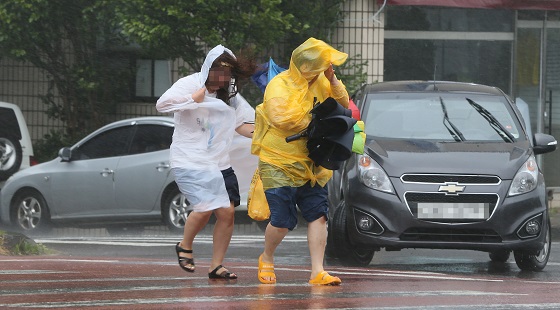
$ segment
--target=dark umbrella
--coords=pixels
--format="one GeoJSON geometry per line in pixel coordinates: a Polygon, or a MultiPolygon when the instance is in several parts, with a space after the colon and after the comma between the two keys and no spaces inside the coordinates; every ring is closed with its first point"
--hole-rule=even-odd
{"type": "Polygon", "coordinates": [[[308,157],[313,160],[316,164],[330,170],[337,170],[343,162],[351,156],[354,137],[354,132],[353,127],[357,120],[352,117],[352,111],[342,106],[333,98],[329,97],[324,102],[317,105],[311,110],[312,120],[307,129],[303,132],[293,136],[287,137],[285,141],[290,142],[305,136],[308,137],[307,147],[309,151],[308,157]]]}

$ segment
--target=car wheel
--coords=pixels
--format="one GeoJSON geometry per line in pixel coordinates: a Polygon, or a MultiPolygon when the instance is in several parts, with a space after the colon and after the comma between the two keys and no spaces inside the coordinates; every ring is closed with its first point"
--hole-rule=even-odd
{"type": "Polygon", "coordinates": [[[540,271],[544,269],[547,264],[549,258],[551,246],[551,231],[550,220],[548,223],[548,228],[546,232],[545,242],[543,248],[536,253],[533,251],[514,251],[514,257],[517,265],[521,270],[534,271],[540,271]]]}
{"type": "Polygon", "coordinates": [[[179,190],[178,188],[173,188],[167,195],[162,208],[163,221],[171,232],[183,232],[187,217],[192,211],[192,207],[187,200],[179,190]]]}
{"type": "Polygon", "coordinates": [[[19,140],[12,136],[13,135],[0,134],[0,181],[5,180],[18,171],[21,165],[23,156],[21,144],[20,144],[19,140]]]}
{"type": "Polygon", "coordinates": [[[492,262],[506,263],[508,259],[509,259],[511,251],[505,250],[502,250],[498,251],[494,251],[489,253],[489,256],[492,262]]]}
{"type": "Polygon", "coordinates": [[[330,238],[328,238],[326,253],[330,253],[334,257],[339,259],[343,263],[352,266],[367,266],[371,261],[376,251],[362,246],[352,245],[349,241],[347,231],[347,210],[344,201],[341,202],[335,211],[333,217],[329,222],[330,238]]]}
{"type": "Polygon", "coordinates": [[[38,192],[34,190],[25,190],[18,194],[14,200],[11,209],[12,222],[16,227],[17,230],[25,232],[42,232],[47,231],[51,228],[49,223],[48,206],[43,196],[38,192]]]}

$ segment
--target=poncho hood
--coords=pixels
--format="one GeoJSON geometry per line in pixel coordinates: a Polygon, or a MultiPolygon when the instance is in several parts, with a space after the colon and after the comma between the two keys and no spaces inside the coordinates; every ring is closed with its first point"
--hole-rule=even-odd
{"type": "Polygon", "coordinates": [[[316,76],[324,72],[332,64],[337,66],[342,64],[346,61],[348,54],[339,51],[322,41],[314,38],[309,38],[292,52],[289,70],[296,71],[308,81],[310,81],[316,76]]]}
{"type": "Polygon", "coordinates": [[[206,82],[207,79],[209,74],[209,71],[214,61],[225,52],[226,52],[232,56],[232,57],[236,58],[232,51],[229,49],[221,45],[217,45],[209,51],[207,55],[201,68],[200,75],[200,87],[203,87],[206,82]]]}
{"type": "MultiPolygon", "coordinates": [[[[328,69],[331,64],[339,66],[346,61],[348,54],[339,51],[322,41],[311,37],[295,49],[292,53],[289,69],[276,75],[270,82],[265,91],[265,101],[274,98],[281,98],[290,106],[285,108],[288,113],[292,113],[293,109],[306,109],[301,113],[294,113],[294,123],[298,123],[302,125],[307,125],[308,121],[304,121],[303,118],[309,118],[308,113],[313,106],[310,104],[306,107],[300,106],[306,95],[306,91],[309,87],[309,82],[318,75],[319,77],[313,86],[325,89],[330,88],[330,83],[325,77],[323,72],[328,69]]],[[[273,113],[277,115],[282,113],[273,113]]]]}

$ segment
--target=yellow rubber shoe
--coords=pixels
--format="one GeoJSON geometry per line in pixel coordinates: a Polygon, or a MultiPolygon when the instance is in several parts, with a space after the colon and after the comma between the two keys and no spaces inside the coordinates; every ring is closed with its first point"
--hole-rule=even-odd
{"type": "Polygon", "coordinates": [[[316,285],[329,285],[333,286],[340,285],[341,283],[341,279],[335,276],[333,276],[329,275],[326,271],[322,271],[313,279],[309,280],[309,284],[316,285]]]}

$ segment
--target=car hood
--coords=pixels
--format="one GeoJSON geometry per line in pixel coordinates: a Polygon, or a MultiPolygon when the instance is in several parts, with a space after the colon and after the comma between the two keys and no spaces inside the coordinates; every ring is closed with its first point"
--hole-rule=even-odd
{"type": "Polygon", "coordinates": [[[367,142],[366,153],[379,163],[391,177],[399,177],[406,173],[476,174],[483,175],[496,175],[503,179],[512,179],[521,165],[525,162],[532,152],[528,141],[522,141],[514,143],[501,143],[451,142],[443,142],[423,140],[372,139],[367,142]]]}
{"type": "Polygon", "coordinates": [[[41,163],[19,171],[17,172],[8,179],[3,189],[6,188],[16,182],[19,186],[22,180],[35,180],[41,176],[46,173],[50,173],[56,170],[57,163],[61,162],[59,157],[48,162],[41,163]],[[34,178],[26,178],[31,175],[34,178]]]}

